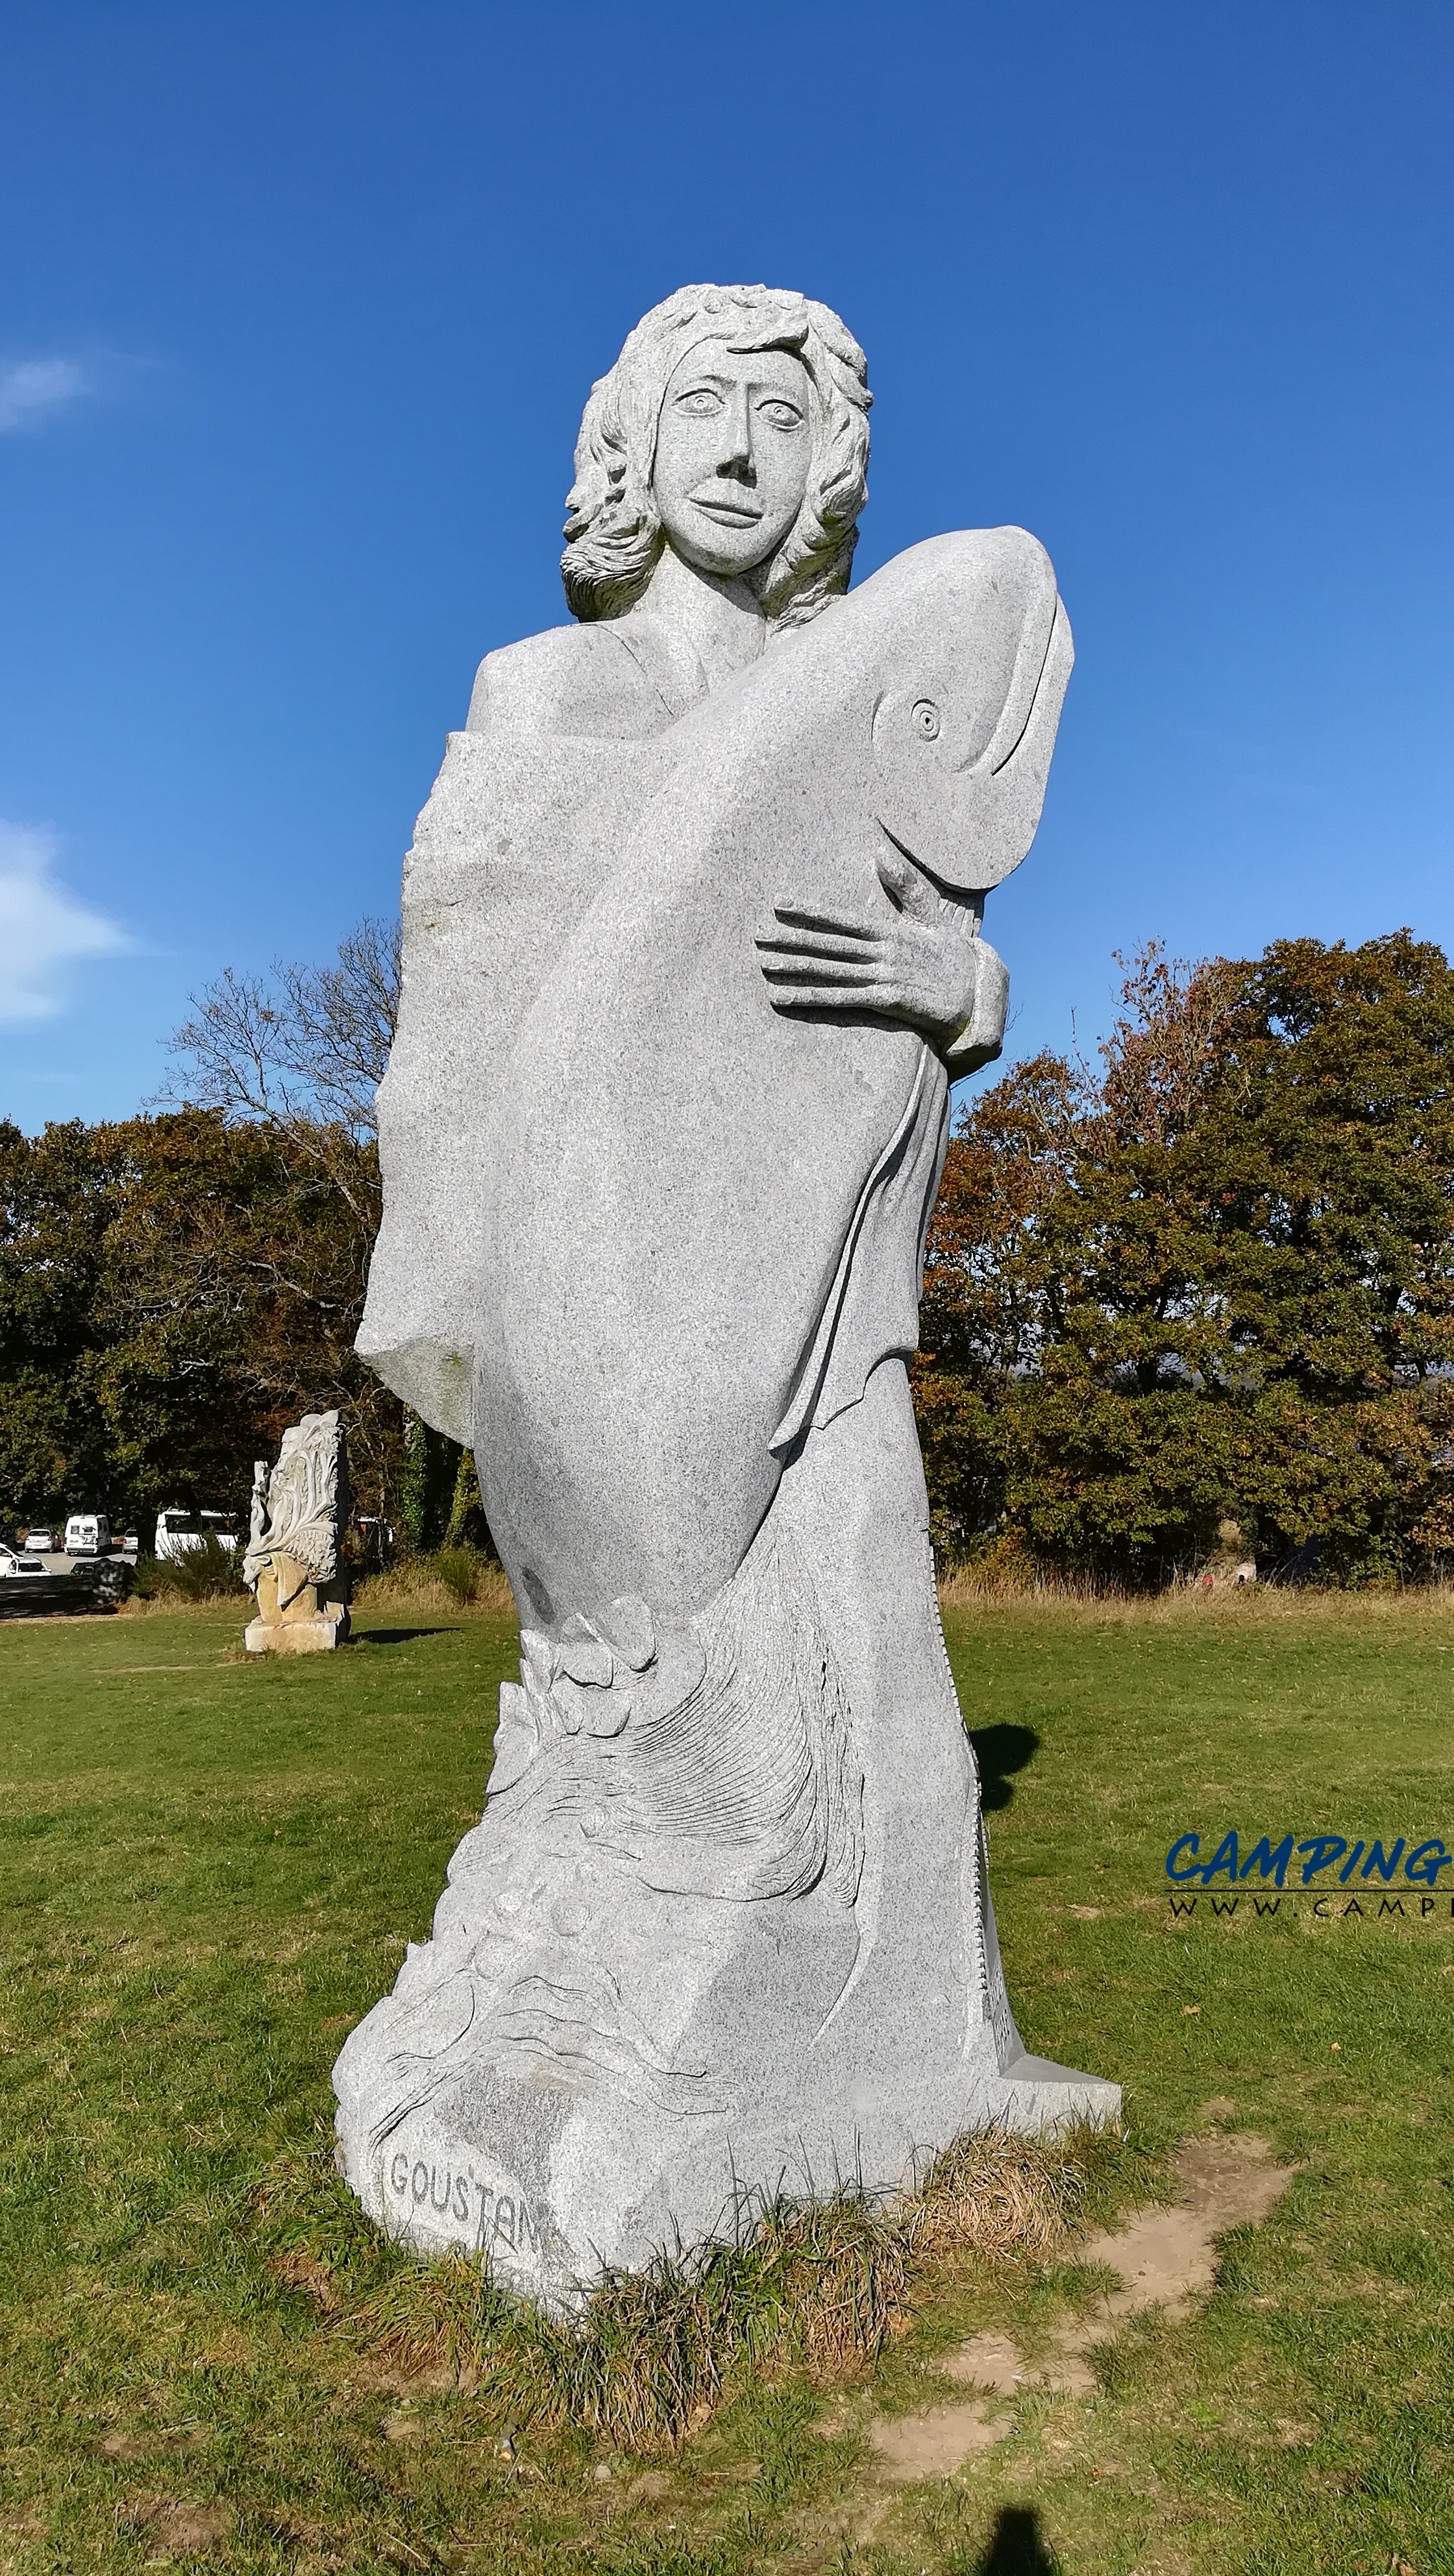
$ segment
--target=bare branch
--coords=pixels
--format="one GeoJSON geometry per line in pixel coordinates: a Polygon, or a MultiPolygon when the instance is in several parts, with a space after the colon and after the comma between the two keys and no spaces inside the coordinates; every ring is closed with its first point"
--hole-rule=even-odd
{"type": "Polygon", "coordinates": [[[258,1121],[289,1131],[341,1129],[355,1144],[376,1134],[374,1095],[386,1065],[397,1019],[400,976],[399,923],[369,916],[341,941],[336,966],[312,967],[275,961],[269,977],[238,975],[230,968],[192,999],[192,1015],[169,1043],[169,1068],[158,1099],[219,1109],[228,1120],[258,1121]]]}

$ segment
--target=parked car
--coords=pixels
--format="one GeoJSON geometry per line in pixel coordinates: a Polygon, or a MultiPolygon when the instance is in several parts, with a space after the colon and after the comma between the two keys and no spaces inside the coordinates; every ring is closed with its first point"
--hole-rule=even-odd
{"type": "Polygon", "coordinates": [[[0,1542],[0,1580],[11,1577],[44,1576],[47,1570],[40,1556],[29,1552],[19,1552],[0,1542]]]}
{"type": "Polygon", "coordinates": [[[167,1507],[158,1514],[154,1539],[154,1555],[161,1561],[176,1560],[204,1546],[211,1536],[226,1553],[234,1553],[238,1545],[237,1525],[233,1516],[217,1510],[190,1511],[180,1507],[167,1507]]]}
{"type": "Polygon", "coordinates": [[[71,1515],[65,1524],[64,1553],[73,1556],[109,1554],[111,1543],[109,1523],[105,1515],[81,1513],[71,1515]]]}
{"type": "Polygon", "coordinates": [[[29,1551],[41,1554],[58,1553],[54,1532],[48,1525],[28,1529],[23,1546],[29,1551]]]}
{"type": "Polygon", "coordinates": [[[363,1566],[369,1570],[384,1570],[393,1560],[396,1535],[393,1526],[381,1516],[360,1514],[357,1519],[363,1566]]]}

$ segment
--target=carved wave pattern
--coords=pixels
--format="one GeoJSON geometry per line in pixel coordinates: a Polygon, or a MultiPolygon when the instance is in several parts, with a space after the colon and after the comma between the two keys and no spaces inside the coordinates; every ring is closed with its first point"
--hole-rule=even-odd
{"type": "MultiPolygon", "coordinates": [[[[383,2103],[370,2124],[374,2147],[447,2080],[482,2060],[551,2072],[570,2088],[607,2087],[671,2115],[714,2114],[730,2106],[714,2070],[662,2036],[632,2000],[630,1880],[665,1900],[792,1901],[826,1881],[846,1910],[854,1904],[862,1869],[862,1773],[854,1758],[850,1711],[808,1576],[787,1537],[766,1525],[734,1578],[692,1623],[691,1686],[658,1711],[633,1674],[630,1716],[611,1732],[574,1722],[548,1725],[532,1758],[456,1852],[430,1944],[412,1954],[381,2017],[383,2103]]],[[[644,1991],[659,2001],[659,1958],[652,1957],[644,1991]]]]}
{"type": "Polygon", "coordinates": [[[515,1980],[489,2017],[489,2035],[516,2056],[590,2087],[603,2077],[624,2097],[671,2115],[716,2115],[731,2106],[718,2088],[708,2084],[706,2065],[675,2061],[625,2003],[615,1978],[603,1966],[573,1961],[554,1978],[538,1972],[515,1980]]]}
{"type": "Polygon", "coordinates": [[[846,1906],[854,1902],[862,1869],[862,1778],[853,1776],[850,1712],[809,1580],[788,1540],[767,1525],[734,1579],[693,1623],[707,1658],[701,1680],[680,1704],[628,1731],[623,1742],[634,1796],[652,1827],[641,1862],[646,1883],[667,1888],[699,1886],[704,1858],[717,1871],[726,1853],[747,1865],[734,1875],[734,1892],[743,1897],[799,1897],[827,1876],[846,1906]]]}

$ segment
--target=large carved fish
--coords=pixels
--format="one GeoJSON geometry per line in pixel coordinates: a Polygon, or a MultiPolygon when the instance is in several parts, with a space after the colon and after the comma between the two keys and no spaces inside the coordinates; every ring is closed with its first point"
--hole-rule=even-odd
{"type": "Polygon", "coordinates": [[[1048,557],[1021,529],[947,535],[907,551],[673,729],[673,765],[579,930],[525,1017],[499,1084],[482,1171],[472,1414],[487,1514],[528,1623],[551,1630],[579,1613],[609,1629],[612,1601],[634,1595],[669,1624],[691,1617],[734,1576],[771,1504],[784,1461],[806,1430],[856,1400],[879,1359],[915,1347],[921,1242],[942,1159],[948,1081],[921,1037],[904,1026],[784,1017],[774,1010],[753,943],[775,902],[840,913],[887,901],[874,866],[891,841],[977,921],[979,900],[1025,856],[1037,825],[1073,646],[1048,557]]]}

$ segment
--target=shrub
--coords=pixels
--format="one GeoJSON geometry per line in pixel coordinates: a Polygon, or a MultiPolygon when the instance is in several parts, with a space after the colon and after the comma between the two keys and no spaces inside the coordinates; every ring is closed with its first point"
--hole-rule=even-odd
{"type": "Polygon", "coordinates": [[[200,1544],[175,1559],[159,1560],[153,1555],[138,1555],[134,1587],[136,1595],[143,1600],[171,1598],[194,1603],[249,1595],[242,1573],[241,1553],[226,1550],[211,1531],[200,1544]]]}
{"type": "Polygon", "coordinates": [[[470,1606],[478,1596],[483,1576],[494,1570],[476,1548],[461,1544],[439,1549],[430,1557],[419,1560],[420,1570],[440,1581],[461,1607],[470,1606]]]}

